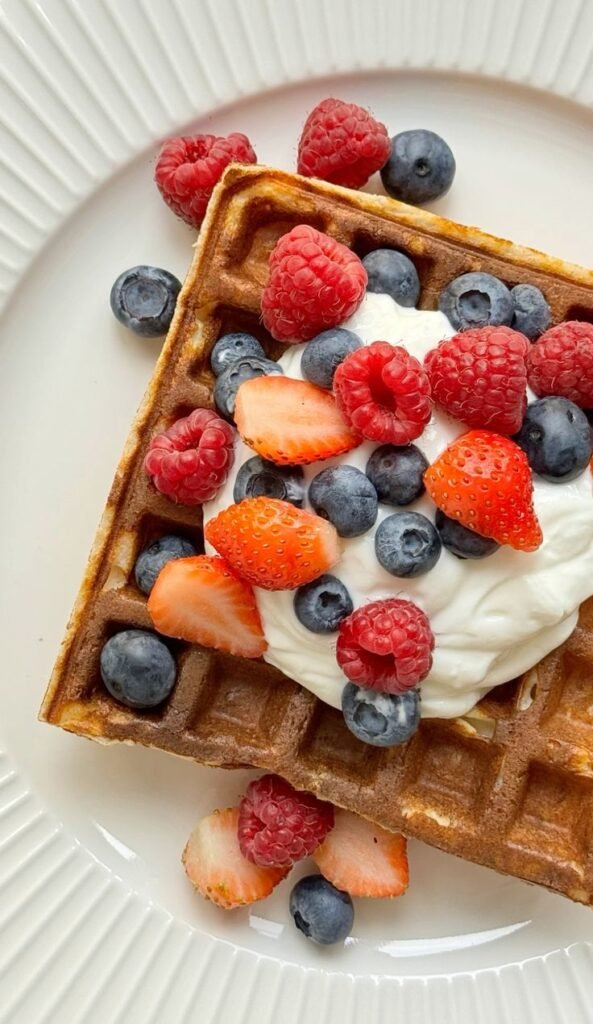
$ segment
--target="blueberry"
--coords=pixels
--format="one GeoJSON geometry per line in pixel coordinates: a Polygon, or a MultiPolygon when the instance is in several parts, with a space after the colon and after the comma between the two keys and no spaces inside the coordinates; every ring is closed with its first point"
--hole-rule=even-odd
{"type": "Polygon", "coordinates": [[[377,493],[371,482],[363,472],[349,465],[340,465],[325,469],[316,475],[312,481],[309,490],[309,500],[315,512],[332,523],[341,537],[359,537],[372,527],[377,517],[378,509],[377,493]]]}
{"type": "Polygon", "coordinates": [[[415,578],[431,570],[437,562],[441,553],[441,541],[435,526],[424,516],[415,512],[399,512],[389,516],[380,524],[375,535],[375,551],[378,561],[386,571],[395,576],[403,578],[415,578]]]}
{"type": "Polygon", "coordinates": [[[150,593],[161,570],[169,561],[181,558],[195,556],[197,552],[193,544],[186,539],[175,535],[166,535],[153,542],[140,553],[135,564],[134,573],[137,586],[146,596],[150,593]]]}
{"type": "Polygon", "coordinates": [[[423,476],[429,464],[422,452],[415,445],[397,446],[386,444],[374,450],[366,466],[366,474],[377,491],[379,501],[396,506],[405,506],[413,502],[423,494],[425,489],[423,476]]]}
{"type": "Polygon", "coordinates": [[[536,286],[528,284],[519,284],[512,288],[511,292],[514,308],[511,324],[512,328],[522,333],[532,341],[536,340],[549,326],[551,322],[551,313],[550,308],[543,294],[536,286]]]}
{"type": "Polygon", "coordinates": [[[415,307],[420,294],[420,281],[415,265],[407,256],[400,252],[388,249],[378,249],[369,253],[362,261],[368,275],[367,292],[389,294],[401,307],[415,307]]]}
{"type": "Polygon", "coordinates": [[[302,509],[305,492],[304,475],[301,466],[280,466],[254,455],[240,467],[236,477],[233,494],[233,499],[236,504],[246,498],[263,496],[280,499],[291,503],[297,507],[302,509]]]}
{"type": "Polygon", "coordinates": [[[332,328],[321,333],[308,342],[304,350],[301,360],[301,370],[305,378],[320,387],[331,390],[336,369],[348,354],[361,347],[361,340],[354,332],[341,328],[332,328]]]}
{"type": "Polygon", "coordinates": [[[168,697],[174,687],[176,679],[176,665],[170,650],[155,634],[144,630],[134,629],[120,632],[111,637],[103,646],[100,657],[100,669],[103,682],[110,694],[118,701],[132,708],[147,708],[156,706],[168,697]]]}
{"type": "Polygon", "coordinates": [[[144,265],[139,265],[124,271],[113,284],[110,295],[111,310],[118,321],[139,335],[146,337],[158,337],[167,333],[173,317],[178,294],[181,288],[181,282],[173,275],[162,268],[144,265]]]}
{"type": "Polygon", "coordinates": [[[264,350],[258,340],[250,334],[243,332],[234,332],[221,336],[213,347],[210,358],[210,362],[213,373],[218,376],[230,365],[243,358],[252,356],[262,359],[266,358],[264,350]]]}
{"type": "Polygon", "coordinates": [[[309,875],[300,879],[293,888],[290,895],[290,912],[298,929],[308,938],[319,945],[329,945],[344,941],[351,932],[354,919],[354,911],[351,897],[346,893],[336,888],[321,875],[309,875]]]}
{"type": "Polygon", "coordinates": [[[491,325],[510,325],[513,314],[513,300],[509,289],[498,279],[491,274],[479,272],[471,272],[462,275],[451,281],[441,294],[439,300],[439,307],[456,330],[461,330],[491,325]]]}
{"type": "Polygon", "coordinates": [[[458,521],[447,516],[438,508],[435,518],[435,524],[440,536],[443,546],[460,559],[482,559],[494,553],[500,546],[496,541],[485,537],[469,529],[458,521]]]}
{"type": "Polygon", "coordinates": [[[382,182],[387,193],[398,200],[413,204],[422,204],[445,194],[451,186],[455,174],[456,166],[453,154],[447,143],[436,133],[423,129],[403,131],[392,138],[391,154],[381,171],[382,182]]]}
{"type": "Polygon", "coordinates": [[[532,470],[540,476],[553,483],[560,483],[572,480],[582,473],[590,461],[593,448],[591,428],[584,412],[572,402],[562,397],[546,397],[529,404],[521,429],[514,439],[525,451],[532,470]]]}
{"type": "Polygon", "coordinates": [[[353,602],[345,585],[337,578],[329,574],[324,574],[312,582],[299,588],[295,593],[294,600],[295,613],[300,622],[311,632],[319,634],[336,632],[342,619],[351,614],[353,610],[353,602]]]}
{"type": "Polygon", "coordinates": [[[222,416],[229,421],[233,420],[234,410],[237,392],[241,384],[250,379],[270,375],[282,375],[283,371],[279,364],[264,357],[246,356],[226,367],[216,381],[213,394],[215,406],[222,416]]]}
{"type": "Polygon", "coordinates": [[[350,731],[359,739],[368,744],[380,747],[390,747],[403,744],[416,732],[420,719],[420,691],[416,688],[400,694],[383,693],[370,689],[363,688],[351,683],[347,683],[342,694],[342,707],[345,723],[350,731]]]}

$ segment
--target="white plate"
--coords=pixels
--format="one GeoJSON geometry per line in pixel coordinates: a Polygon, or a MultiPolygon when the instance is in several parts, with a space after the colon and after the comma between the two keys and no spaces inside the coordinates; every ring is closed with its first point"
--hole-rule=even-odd
{"type": "Polygon", "coordinates": [[[147,750],[99,747],[38,724],[35,717],[128,425],[149,376],[158,346],[120,330],[107,309],[108,288],[121,269],[138,262],[158,263],[183,276],[194,235],[170,215],[151,184],[155,139],[178,130],[247,131],[262,161],[291,168],[303,115],[320,98],[333,93],[370,106],[393,131],[424,125],[443,133],[455,151],[459,169],[453,191],[435,210],[583,263],[591,262],[590,170],[593,158],[593,5],[589,0],[516,2],[271,0],[126,0],[0,0],[0,292],[5,304],[0,344],[2,487],[0,506],[2,661],[0,738],[8,754],[0,760],[0,1020],[6,1024],[222,1021],[246,1024],[407,1020],[485,1024],[502,1021],[579,1024],[592,1020],[587,997],[593,976],[590,910],[412,843],[410,894],[394,904],[358,905],[354,936],[345,949],[319,951],[302,941],[286,917],[289,882],[255,911],[226,915],[193,896],[178,863],[185,837],[200,813],[237,799],[246,775],[202,769],[147,750]]]}

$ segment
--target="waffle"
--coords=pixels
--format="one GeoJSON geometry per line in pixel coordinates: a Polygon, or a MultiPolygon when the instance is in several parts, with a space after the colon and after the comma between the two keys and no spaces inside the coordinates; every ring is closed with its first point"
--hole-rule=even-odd
{"type": "Polygon", "coordinates": [[[119,465],[80,592],[41,710],[41,719],[101,742],[122,741],[151,746],[218,767],[252,766],[280,773],[296,786],[448,852],[547,887],[589,905],[593,900],[593,600],[582,606],[579,625],[568,642],[519,680],[493,690],[465,720],[423,720],[418,732],[404,748],[381,749],[362,744],[347,731],[340,714],[270,666],[182,643],[172,644],[178,665],[178,683],[169,700],[157,709],[138,713],[115,702],[100,683],[99,653],[108,636],[125,627],[151,627],[144,597],[133,584],[133,567],[138,551],[155,536],[177,531],[202,546],[200,510],[175,505],[154,490],[141,466],[150,437],[195,407],[211,404],[212,379],[208,355],[217,337],[230,330],[246,330],[259,337],[269,355],[278,356],[279,349],[260,327],[259,306],[269,253],[279,236],[297,223],[308,222],[353,248],[361,256],[379,246],[395,247],[410,254],[422,279],[421,308],[435,308],[441,288],[454,277],[469,270],[487,270],[511,285],[528,281],[542,287],[555,320],[593,318],[593,273],[396,202],[257,167],[230,166],[213,197],[169,335],[119,465]]]}

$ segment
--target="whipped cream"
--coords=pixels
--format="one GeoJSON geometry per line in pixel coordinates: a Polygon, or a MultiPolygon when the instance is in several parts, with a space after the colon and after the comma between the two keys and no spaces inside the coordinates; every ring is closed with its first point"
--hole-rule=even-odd
{"type": "MultiPolygon", "coordinates": [[[[554,485],[534,476],[534,505],[544,534],[543,545],[534,553],[523,553],[504,546],[483,561],[460,560],[444,548],[434,569],[415,579],[399,579],[384,571],[376,559],[373,539],[380,521],[398,510],[380,503],[376,525],[363,536],[341,540],[343,555],[331,572],[345,583],[356,607],[374,600],[396,597],[412,600],[428,615],[435,638],[433,668],[421,685],[423,717],[456,717],[469,711],[488,690],[525,672],[569,636],[575,626],[580,603],[593,593],[593,477],[588,470],[571,483],[554,485]]],[[[338,709],[346,680],[335,659],[336,635],[312,634],[298,621],[293,608],[293,591],[271,592],[256,588],[256,598],[268,646],[264,659],[338,709]]],[[[440,341],[455,334],[443,313],[399,307],[388,295],[368,293],[359,309],[343,326],[355,332],[366,345],[378,339],[401,345],[420,360],[440,341]]],[[[467,426],[437,410],[420,438],[414,442],[431,463],[467,426]]],[[[203,506],[205,523],[233,501],[233,490],[237,469],[255,453],[238,438],[233,472],[215,499],[203,506]]],[[[325,466],[345,463],[363,470],[377,443],[368,442],[339,458],[303,467],[307,484],[325,466]]],[[[288,376],[302,379],[300,364],[304,345],[290,346],[279,361],[288,376]]],[[[410,507],[434,521],[435,507],[425,495],[410,507]]]]}

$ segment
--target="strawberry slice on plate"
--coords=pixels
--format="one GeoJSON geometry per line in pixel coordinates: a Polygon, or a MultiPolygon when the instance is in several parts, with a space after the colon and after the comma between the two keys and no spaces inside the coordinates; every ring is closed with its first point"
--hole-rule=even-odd
{"type": "Polygon", "coordinates": [[[400,833],[393,833],[351,812],[336,808],[333,828],[314,853],[315,862],[326,879],[336,887],[354,897],[392,898],[402,895],[408,886],[409,876],[406,839],[400,833]]]}

